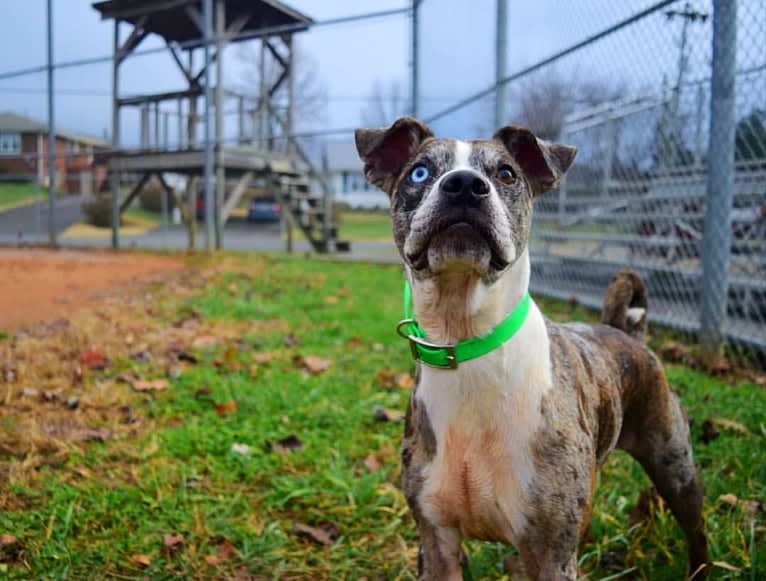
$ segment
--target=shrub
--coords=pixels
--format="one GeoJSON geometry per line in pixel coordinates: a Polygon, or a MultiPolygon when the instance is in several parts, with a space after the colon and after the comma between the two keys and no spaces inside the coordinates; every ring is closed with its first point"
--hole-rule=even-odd
{"type": "Polygon", "coordinates": [[[146,184],[139,194],[139,202],[141,209],[152,212],[161,213],[162,209],[162,186],[154,182],[146,184]]]}
{"type": "Polygon", "coordinates": [[[91,200],[83,203],[82,209],[87,223],[97,227],[108,228],[112,228],[112,209],[111,196],[107,195],[99,195],[91,200]]]}

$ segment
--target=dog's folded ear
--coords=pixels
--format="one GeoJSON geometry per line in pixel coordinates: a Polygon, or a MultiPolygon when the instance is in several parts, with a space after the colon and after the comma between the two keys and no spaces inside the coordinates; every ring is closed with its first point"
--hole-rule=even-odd
{"type": "Polygon", "coordinates": [[[429,128],[417,119],[410,117],[404,117],[399,119],[388,128],[364,128],[355,130],[355,139],[357,150],[361,159],[364,163],[364,169],[367,180],[391,195],[398,177],[409,160],[414,156],[422,142],[433,135],[429,128]]]}
{"type": "Polygon", "coordinates": [[[557,187],[561,178],[569,168],[574,160],[577,151],[575,147],[546,141],[538,139],[528,128],[517,126],[507,126],[500,129],[495,133],[494,139],[501,141],[521,167],[533,190],[535,196],[557,187]]]}

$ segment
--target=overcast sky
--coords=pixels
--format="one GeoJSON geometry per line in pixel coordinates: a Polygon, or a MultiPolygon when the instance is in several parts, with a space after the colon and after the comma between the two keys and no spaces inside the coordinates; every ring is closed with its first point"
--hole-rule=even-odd
{"type": "MultiPolygon", "coordinates": [[[[410,27],[407,16],[396,16],[353,24],[319,27],[298,35],[301,51],[309,56],[328,97],[327,115],[321,127],[357,126],[374,82],[387,86],[397,82],[404,96],[409,93],[410,27]]],[[[422,0],[420,40],[422,112],[425,117],[493,82],[494,68],[495,0],[422,0]]],[[[657,13],[627,30],[557,63],[539,74],[622,81],[635,93],[660,84],[663,77],[675,80],[681,24],[657,13]]],[[[582,39],[654,3],[653,0],[581,0],[573,3],[554,0],[510,0],[508,72],[516,71],[582,39]]],[[[111,64],[107,63],[57,70],[57,124],[67,130],[103,135],[110,127],[111,64]]],[[[45,0],[0,0],[0,73],[45,64],[45,0]]],[[[54,46],[56,62],[111,54],[113,25],[102,21],[89,0],[54,0],[54,46]]],[[[183,88],[183,81],[171,59],[164,54],[129,59],[121,70],[121,89],[124,94],[154,92],[183,88]]],[[[0,110],[12,110],[42,120],[46,119],[45,76],[41,74],[0,80],[0,110]]],[[[289,4],[318,21],[345,15],[402,7],[404,0],[288,0],[289,4]]],[[[740,53],[753,62],[763,63],[766,28],[766,1],[742,0],[739,18],[757,22],[748,38],[741,38],[740,53]]],[[[493,104],[489,99],[434,124],[438,130],[462,136],[485,127],[493,104]]],[[[690,77],[704,73],[710,58],[710,23],[689,26],[690,77]]],[[[242,62],[240,49],[234,47],[226,51],[225,78],[229,85],[241,85],[251,63],[242,62]]],[[[711,12],[711,0],[692,0],[693,7],[703,12],[711,12]]],[[[136,118],[125,116],[125,134],[135,134],[136,118]]],[[[140,47],[160,46],[159,38],[149,38],[140,47]]],[[[515,84],[510,92],[522,90],[523,84],[515,84]]],[[[309,120],[303,120],[303,127],[317,126],[309,120]]]]}

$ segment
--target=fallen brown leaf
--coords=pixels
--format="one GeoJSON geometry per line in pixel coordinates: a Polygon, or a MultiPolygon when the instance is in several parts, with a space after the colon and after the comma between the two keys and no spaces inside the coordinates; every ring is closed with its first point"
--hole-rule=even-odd
{"type": "Polygon", "coordinates": [[[70,439],[74,441],[104,441],[110,438],[112,434],[110,430],[103,428],[91,429],[93,428],[80,428],[71,431],[70,435],[70,439]]]}
{"type": "Polygon", "coordinates": [[[729,361],[723,357],[719,357],[711,362],[705,364],[705,367],[708,372],[715,375],[727,373],[727,372],[731,371],[732,367],[729,361]]]}
{"type": "Polygon", "coordinates": [[[18,538],[14,535],[8,533],[0,535],[0,549],[11,548],[19,543],[18,538]]]}
{"type": "Polygon", "coordinates": [[[272,449],[279,454],[285,454],[303,447],[303,442],[296,435],[292,434],[284,438],[283,438],[272,444],[272,449]]]}
{"type": "Polygon", "coordinates": [[[235,549],[231,542],[224,538],[224,541],[218,546],[216,554],[207,555],[205,558],[206,563],[210,565],[216,565],[230,560],[234,555],[235,549]]]}
{"type": "Polygon", "coordinates": [[[348,343],[351,346],[358,346],[362,344],[362,342],[361,338],[357,336],[352,336],[354,337],[349,338],[348,343]]]}
{"type": "Polygon", "coordinates": [[[337,525],[333,523],[325,523],[321,524],[317,527],[311,526],[301,523],[294,524],[294,531],[303,537],[322,545],[330,545],[334,544],[340,535],[340,531],[337,525]]]}
{"type": "Polygon", "coordinates": [[[159,391],[167,389],[169,386],[169,382],[164,379],[146,380],[136,379],[138,380],[133,380],[131,384],[134,390],[141,392],[148,391],[159,391]]]}
{"type": "Polygon", "coordinates": [[[151,557],[147,555],[143,554],[136,554],[129,557],[128,561],[132,564],[142,567],[146,567],[150,566],[151,562],[151,557]]]}
{"type": "Polygon", "coordinates": [[[178,550],[182,546],[184,542],[184,537],[180,534],[165,534],[163,538],[163,547],[167,554],[171,554],[178,550]]]}
{"type": "Polygon", "coordinates": [[[217,345],[219,341],[218,337],[211,335],[201,335],[192,340],[192,347],[200,349],[207,348],[217,345]]]}
{"type": "Polygon", "coordinates": [[[301,358],[302,366],[313,375],[318,375],[327,370],[332,365],[332,361],[317,356],[309,355],[301,358]]]}
{"type": "Polygon", "coordinates": [[[107,368],[111,363],[100,348],[92,346],[81,353],[80,358],[80,363],[87,368],[95,370],[102,370],[107,368]]]}
{"type": "Polygon", "coordinates": [[[283,344],[287,347],[291,347],[296,346],[300,344],[300,341],[298,337],[293,334],[289,334],[285,336],[283,340],[283,344]]]}
{"type": "Polygon", "coordinates": [[[381,464],[377,457],[374,454],[370,453],[365,458],[363,462],[365,466],[369,472],[376,472],[381,468],[381,464]]]}
{"type": "Polygon", "coordinates": [[[406,389],[412,389],[414,386],[414,378],[408,373],[401,373],[396,376],[396,384],[399,388],[406,389]]]}
{"type": "Polygon", "coordinates": [[[10,559],[15,560],[21,556],[22,548],[21,544],[16,536],[11,534],[2,534],[0,537],[0,563],[10,559]]]}
{"type": "Polygon", "coordinates": [[[395,374],[392,370],[384,369],[377,372],[377,381],[382,387],[387,388],[393,388],[395,385],[395,374]]]}
{"type": "Polygon", "coordinates": [[[214,405],[216,413],[220,416],[231,415],[237,413],[237,402],[234,400],[229,400],[223,403],[217,403],[214,405]]]}
{"type": "Polygon", "coordinates": [[[731,493],[727,493],[719,496],[719,501],[720,501],[731,506],[735,506],[738,504],[739,500],[737,496],[731,493]]]}
{"type": "Polygon", "coordinates": [[[249,366],[249,374],[250,378],[254,378],[253,379],[257,377],[259,368],[257,364],[254,364],[249,366]]]}
{"type": "Polygon", "coordinates": [[[405,417],[405,413],[398,410],[388,409],[379,407],[375,409],[374,416],[374,420],[382,422],[397,422],[401,420],[405,417]]]}
{"type": "Polygon", "coordinates": [[[255,362],[260,364],[265,363],[272,361],[276,358],[276,354],[269,352],[257,352],[253,354],[253,358],[255,362]]]}

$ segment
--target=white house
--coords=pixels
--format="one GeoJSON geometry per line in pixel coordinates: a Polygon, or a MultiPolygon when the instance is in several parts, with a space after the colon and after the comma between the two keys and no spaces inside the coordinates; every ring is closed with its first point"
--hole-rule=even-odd
{"type": "Polygon", "coordinates": [[[333,192],[335,201],[348,204],[352,209],[388,209],[389,203],[387,195],[376,187],[367,183],[363,173],[363,165],[358,156],[354,143],[350,141],[327,141],[324,145],[322,155],[322,164],[333,192]]]}

